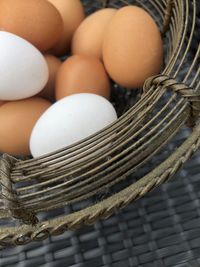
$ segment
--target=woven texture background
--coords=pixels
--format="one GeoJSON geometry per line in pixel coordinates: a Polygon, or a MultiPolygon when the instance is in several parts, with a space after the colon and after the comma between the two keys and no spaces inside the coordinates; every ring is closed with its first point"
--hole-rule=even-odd
{"type": "MultiPolygon", "coordinates": [[[[50,238],[42,242],[32,243],[25,246],[13,248],[6,248],[0,252],[0,267],[62,267],[141,267],[196,267],[200,266],[200,151],[185,166],[174,178],[171,182],[163,185],[135,203],[130,205],[122,211],[105,221],[99,221],[94,225],[77,231],[64,233],[62,236],[50,238]]],[[[184,134],[183,132],[170,146],[176,147],[177,143],[182,141],[184,134]]],[[[193,45],[198,47],[199,39],[199,31],[196,38],[197,42],[193,45]]],[[[72,209],[72,207],[68,207],[65,209],[72,209]]],[[[173,147],[167,147],[171,150],[173,147]]]]}

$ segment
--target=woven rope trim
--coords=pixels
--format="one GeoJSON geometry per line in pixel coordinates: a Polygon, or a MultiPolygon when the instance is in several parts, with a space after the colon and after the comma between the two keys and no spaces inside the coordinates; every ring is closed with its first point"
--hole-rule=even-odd
{"type": "Polygon", "coordinates": [[[10,178],[10,174],[12,167],[12,166],[16,160],[8,155],[4,154],[0,160],[0,186],[1,190],[0,193],[2,197],[4,204],[6,208],[14,219],[20,220],[27,224],[36,224],[38,221],[34,214],[31,213],[26,211],[19,202],[17,196],[14,191],[12,183],[10,178]]]}
{"type": "Polygon", "coordinates": [[[152,86],[162,86],[173,91],[178,94],[179,94],[188,102],[190,109],[190,114],[188,122],[188,126],[193,128],[196,124],[196,122],[199,118],[200,114],[200,91],[194,91],[194,89],[189,87],[186,85],[182,83],[177,82],[176,80],[171,78],[166,75],[158,75],[156,76],[151,77],[145,82],[144,86],[144,90],[145,94],[152,86]]]}
{"type": "Polygon", "coordinates": [[[19,245],[25,244],[31,242],[32,240],[37,241],[44,240],[50,235],[59,235],[68,230],[78,229],[83,225],[88,225],[93,223],[98,219],[105,219],[109,217],[118,210],[124,208],[131,202],[142,197],[143,196],[154,188],[167,181],[181,168],[184,163],[188,161],[191,157],[200,147],[200,124],[194,130],[190,137],[164,162],[153,171],[135,184],[132,185],[113,196],[95,205],[75,213],[52,220],[41,223],[34,226],[29,225],[13,228],[0,229],[0,246],[7,246],[12,244],[19,245]]]}
{"type": "Polygon", "coordinates": [[[167,31],[168,31],[172,16],[172,13],[174,5],[174,0],[167,0],[166,9],[165,15],[164,19],[163,28],[162,34],[165,35],[167,31]]]}

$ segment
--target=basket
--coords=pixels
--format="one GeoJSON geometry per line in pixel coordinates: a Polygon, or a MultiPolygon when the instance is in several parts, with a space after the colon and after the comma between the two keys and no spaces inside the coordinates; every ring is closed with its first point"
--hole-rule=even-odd
{"type": "Polygon", "coordinates": [[[197,6],[196,0],[142,0],[128,1],[122,0],[94,1],[84,0],[84,4],[88,13],[108,5],[117,8],[129,4],[135,4],[143,7],[154,17],[162,32],[165,45],[165,67],[160,75],[148,78],[144,85],[143,92],[130,92],[113,84],[113,102],[116,106],[121,116],[117,121],[105,129],[82,141],[64,149],[40,158],[32,159],[16,159],[4,153],[0,160],[0,246],[23,245],[33,241],[45,240],[49,235],[59,235],[68,230],[76,229],[87,224],[92,224],[99,219],[105,219],[131,202],[140,198],[156,187],[170,179],[197,150],[200,146],[200,126],[199,122],[200,104],[200,66],[199,62],[200,48],[199,44],[190,53],[192,41],[196,34],[197,20],[196,14],[197,6]],[[165,148],[166,144],[170,149],[170,143],[176,135],[187,128],[184,142],[177,145],[176,150],[172,149],[167,154],[165,148]],[[164,161],[159,160],[160,153],[166,157],[164,161]],[[191,62],[189,68],[185,68],[186,62],[191,62]],[[147,171],[143,173],[143,166],[147,171]]]}

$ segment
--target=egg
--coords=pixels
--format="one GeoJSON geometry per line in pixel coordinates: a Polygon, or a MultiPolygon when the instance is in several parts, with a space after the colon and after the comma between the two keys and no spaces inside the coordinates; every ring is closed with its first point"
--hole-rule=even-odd
{"type": "Polygon", "coordinates": [[[85,17],[83,6],[80,0],[48,0],[57,8],[61,15],[64,23],[64,30],[61,37],[59,41],[56,45],[51,51],[54,55],[61,56],[66,54],[70,47],[72,37],[74,32],[85,17]]]}
{"type": "Polygon", "coordinates": [[[111,103],[103,97],[93,94],[76,94],[67,97],[55,103],[43,114],[37,122],[32,132],[30,140],[30,149],[33,157],[38,157],[63,148],[82,140],[99,131],[114,122],[117,118],[116,112],[111,103]]]}
{"type": "Polygon", "coordinates": [[[7,153],[11,154],[15,156],[23,156],[30,155],[29,145],[29,141],[32,130],[36,122],[45,110],[50,107],[51,103],[39,97],[34,97],[28,99],[10,102],[5,103],[4,105],[0,106],[0,153],[7,153]]]}
{"type": "Polygon", "coordinates": [[[85,19],[80,25],[76,31],[73,37],[72,42],[72,53],[75,54],[79,54],[96,56],[97,58],[102,59],[102,46],[105,33],[109,23],[116,12],[117,10],[113,8],[106,8],[92,14],[85,19]]]}
{"type": "Polygon", "coordinates": [[[101,61],[94,57],[88,56],[78,55],[74,55],[76,56],[69,57],[62,65],[59,69],[57,76],[56,83],[56,99],[58,100],[66,96],[77,93],[92,93],[103,96],[109,99],[110,93],[110,86],[109,79],[107,75],[103,65],[101,61]]]}
{"type": "Polygon", "coordinates": [[[19,36],[25,39],[30,42],[35,46],[41,51],[45,51],[53,47],[57,43],[60,38],[63,31],[63,22],[60,14],[56,8],[52,4],[46,0],[0,0],[0,29],[6,31],[10,32],[19,36]]]}
{"type": "Polygon", "coordinates": [[[58,58],[52,55],[48,54],[47,54],[44,56],[48,66],[49,74],[49,78],[47,83],[45,87],[45,88],[37,95],[44,98],[50,101],[54,102],[55,100],[55,88],[56,78],[58,70],[62,63],[61,62],[58,58]]]}
{"type": "Polygon", "coordinates": [[[48,80],[48,67],[46,62],[42,54],[31,44],[25,40],[13,34],[6,32],[0,31],[0,71],[0,100],[17,100],[30,97],[39,93],[43,89],[46,84],[48,80]]]}
{"type": "Polygon", "coordinates": [[[135,6],[126,6],[117,11],[110,23],[104,37],[103,46],[103,59],[107,72],[116,83],[126,88],[138,88],[142,87],[145,80],[150,76],[159,74],[163,61],[163,45],[160,32],[152,17],[144,10],[135,6]]]}

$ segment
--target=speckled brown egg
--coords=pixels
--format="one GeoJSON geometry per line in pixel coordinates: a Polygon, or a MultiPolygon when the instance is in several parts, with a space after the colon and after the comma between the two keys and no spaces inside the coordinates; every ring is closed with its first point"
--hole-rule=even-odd
{"type": "Polygon", "coordinates": [[[60,39],[58,43],[51,51],[52,51],[52,53],[58,56],[65,55],[69,49],[70,47],[72,37],[74,32],[85,17],[83,6],[80,0],[49,0],[58,10],[60,13],[64,23],[64,30],[60,39]]]}
{"type": "Polygon", "coordinates": [[[159,74],[163,61],[163,45],[160,32],[153,18],[144,10],[135,6],[126,6],[117,11],[110,23],[106,32],[103,45],[103,60],[107,71],[113,80],[125,88],[138,88],[142,87],[145,80],[150,76],[159,74]]]}
{"type": "Polygon", "coordinates": [[[7,102],[0,107],[0,122],[1,120],[0,129],[0,153],[8,153],[17,156],[22,155],[20,156],[30,155],[29,145],[29,141],[32,130],[36,122],[43,113],[45,111],[49,108],[51,104],[46,100],[37,97],[33,97],[28,99],[10,102],[7,102]]]}
{"type": "Polygon", "coordinates": [[[60,38],[63,31],[63,22],[60,14],[56,8],[52,4],[46,0],[0,0],[0,30],[8,31],[25,39],[31,43],[35,46],[41,51],[45,51],[53,47],[57,43],[60,38]]]}
{"type": "Polygon", "coordinates": [[[45,58],[48,66],[49,74],[49,79],[45,87],[45,88],[37,95],[44,98],[52,102],[56,101],[55,100],[55,88],[56,78],[58,70],[62,63],[61,62],[58,58],[52,55],[48,54],[44,55],[45,58]]]}
{"type": "Polygon", "coordinates": [[[91,93],[99,95],[109,99],[110,95],[110,85],[109,78],[105,70],[103,65],[100,60],[94,57],[88,56],[79,55],[75,55],[67,59],[62,65],[59,69],[57,76],[56,83],[56,99],[58,100],[66,96],[79,93],[91,93]]]}
{"type": "Polygon", "coordinates": [[[104,35],[109,23],[116,12],[117,10],[113,8],[106,8],[92,14],[85,19],[79,26],[74,35],[72,41],[72,53],[75,54],[81,54],[95,56],[100,59],[102,59],[102,47],[104,35]]]}

